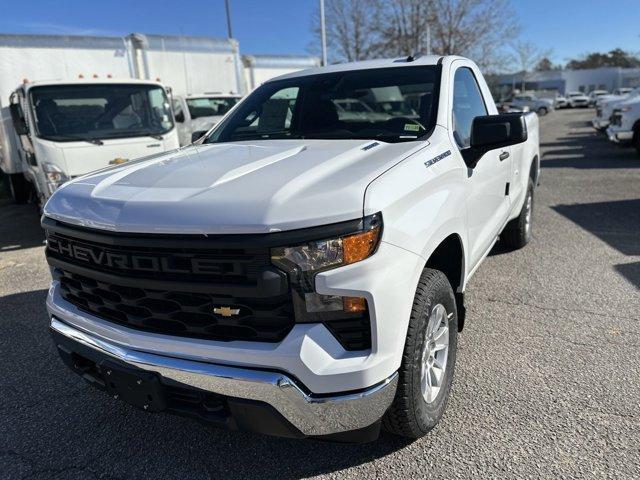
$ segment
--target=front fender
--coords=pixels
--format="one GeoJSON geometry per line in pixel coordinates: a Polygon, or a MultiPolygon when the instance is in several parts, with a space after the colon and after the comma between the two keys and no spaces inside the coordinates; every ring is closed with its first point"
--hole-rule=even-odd
{"type": "MultiPolygon", "coordinates": [[[[463,251],[467,252],[466,219],[466,201],[469,186],[467,175],[467,168],[456,155],[449,154],[432,164],[432,162],[453,148],[448,141],[445,128],[439,127],[430,139],[431,145],[408,158],[373,181],[365,191],[364,210],[365,215],[382,211],[384,225],[383,240],[420,256],[425,263],[433,252],[443,240],[452,234],[457,234],[461,239],[463,251]]],[[[463,261],[463,279],[466,278],[467,259],[465,253],[463,261]]]]}

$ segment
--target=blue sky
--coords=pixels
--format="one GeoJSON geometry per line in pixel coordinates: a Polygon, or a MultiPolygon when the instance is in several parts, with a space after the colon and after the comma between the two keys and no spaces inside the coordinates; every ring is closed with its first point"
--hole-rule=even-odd
{"type": "MultiPolygon", "coordinates": [[[[224,0],[184,0],[180,1],[146,0],[57,0],[29,0],[22,2],[3,0],[0,18],[0,33],[46,33],[63,34],[122,35],[134,32],[197,35],[226,36],[226,23],[224,13],[224,0]]],[[[591,51],[603,51],[618,47],[640,53],[640,0],[585,1],[581,0],[510,0],[518,15],[516,20],[521,26],[521,38],[532,42],[545,49],[553,49],[553,61],[563,62],[572,57],[591,51]]],[[[306,54],[313,39],[311,32],[311,18],[318,0],[231,0],[234,36],[240,41],[242,53],[306,54]]]]}

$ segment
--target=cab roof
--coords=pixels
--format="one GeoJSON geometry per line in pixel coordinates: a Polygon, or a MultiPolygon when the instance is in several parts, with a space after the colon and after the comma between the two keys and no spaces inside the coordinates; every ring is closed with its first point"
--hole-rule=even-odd
{"type": "Polygon", "coordinates": [[[404,67],[427,66],[433,66],[443,62],[445,60],[453,60],[457,58],[461,59],[464,57],[450,56],[428,55],[416,56],[403,57],[392,59],[378,59],[344,63],[312,68],[298,71],[286,74],[270,79],[266,83],[273,81],[320,74],[349,71],[371,69],[404,67]]]}
{"type": "Polygon", "coordinates": [[[148,80],[131,79],[123,78],[125,79],[103,78],[84,78],[82,79],[65,80],[61,79],[44,80],[34,81],[27,81],[20,86],[28,90],[29,89],[38,86],[67,85],[85,85],[108,84],[129,84],[156,85],[165,88],[160,82],[148,80]]]}

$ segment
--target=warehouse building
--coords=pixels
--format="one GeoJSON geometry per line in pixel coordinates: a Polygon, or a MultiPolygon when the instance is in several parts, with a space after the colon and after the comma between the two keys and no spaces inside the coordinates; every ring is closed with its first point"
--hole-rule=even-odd
{"type": "MultiPolygon", "coordinates": [[[[539,71],[527,73],[524,77],[526,91],[550,92],[564,94],[573,91],[581,91],[587,93],[596,89],[611,91],[620,87],[633,87],[640,86],[640,68],[603,67],[595,69],[539,71]]],[[[497,93],[501,96],[505,96],[515,89],[522,90],[523,72],[511,74],[499,75],[496,87],[497,93]]]]}

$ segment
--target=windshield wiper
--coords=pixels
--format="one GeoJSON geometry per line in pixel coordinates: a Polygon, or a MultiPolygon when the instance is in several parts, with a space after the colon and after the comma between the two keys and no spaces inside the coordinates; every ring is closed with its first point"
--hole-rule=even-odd
{"type": "Polygon", "coordinates": [[[149,136],[152,138],[159,140],[163,140],[163,136],[158,134],[150,134],[149,136]]]}
{"type": "Polygon", "coordinates": [[[62,135],[54,137],[48,137],[51,139],[61,141],[59,140],[80,141],[87,142],[96,145],[102,145],[105,143],[101,139],[95,138],[91,138],[75,136],[62,135]]]}

